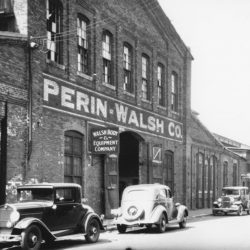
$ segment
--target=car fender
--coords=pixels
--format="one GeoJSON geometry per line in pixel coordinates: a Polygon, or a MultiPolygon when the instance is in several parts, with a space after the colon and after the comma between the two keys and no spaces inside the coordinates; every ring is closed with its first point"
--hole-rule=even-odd
{"type": "Polygon", "coordinates": [[[56,238],[50,231],[48,227],[40,220],[36,218],[28,217],[21,220],[16,224],[14,228],[19,230],[22,231],[29,227],[31,224],[35,224],[35,225],[39,226],[44,236],[45,234],[46,238],[50,238],[51,240],[55,240],[56,238]]]}
{"type": "Polygon", "coordinates": [[[94,212],[90,212],[83,218],[82,223],[82,224],[84,232],[86,232],[88,223],[91,219],[96,218],[99,223],[101,231],[102,230],[104,230],[104,228],[99,216],[95,213],[94,212]]]}
{"type": "Polygon", "coordinates": [[[180,222],[183,220],[184,216],[188,217],[186,216],[188,216],[188,212],[187,207],[183,205],[179,205],[178,207],[177,205],[177,209],[178,213],[177,216],[177,221],[180,222]]]}
{"type": "Polygon", "coordinates": [[[155,223],[159,222],[159,220],[161,216],[163,213],[168,217],[167,211],[165,207],[161,205],[159,205],[155,207],[151,214],[150,221],[150,223],[155,223]]]}

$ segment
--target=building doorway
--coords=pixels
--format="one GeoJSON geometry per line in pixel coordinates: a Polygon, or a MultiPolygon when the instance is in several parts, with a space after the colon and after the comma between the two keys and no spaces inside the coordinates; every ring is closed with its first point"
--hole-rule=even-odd
{"type": "Polygon", "coordinates": [[[138,135],[134,133],[130,132],[122,132],[120,135],[120,143],[119,164],[119,198],[121,201],[121,196],[123,191],[126,187],[130,185],[134,185],[139,183],[139,147],[140,139],[138,135]]]}

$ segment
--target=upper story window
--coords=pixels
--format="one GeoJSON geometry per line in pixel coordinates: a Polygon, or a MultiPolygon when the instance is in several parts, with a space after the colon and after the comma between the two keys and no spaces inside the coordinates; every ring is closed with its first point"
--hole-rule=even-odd
{"type": "Polygon", "coordinates": [[[223,166],[223,184],[224,188],[226,185],[227,187],[229,183],[228,182],[228,162],[226,161],[224,161],[223,166]]]}
{"type": "Polygon", "coordinates": [[[102,72],[103,78],[103,83],[113,85],[112,78],[111,79],[112,69],[112,36],[108,31],[104,31],[102,37],[102,48],[103,66],[103,74],[102,72]]]}
{"type": "Polygon", "coordinates": [[[142,55],[142,98],[145,100],[150,100],[150,96],[149,81],[149,60],[148,56],[144,55],[142,55]]]}
{"type": "Polygon", "coordinates": [[[89,74],[89,59],[88,40],[88,29],[89,23],[88,19],[79,15],[77,19],[77,40],[78,50],[78,71],[87,74],[89,74]]]}
{"type": "Polygon", "coordinates": [[[171,77],[171,110],[177,112],[178,112],[178,76],[176,72],[172,72],[171,77]]]}
{"type": "Polygon", "coordinates": [[[47,0],[47,47],[48,51],[47,54],[47,58],[52,61],[59,63],[57,64],[61,64],[63,63],[62,58],[63,60],[63,47],[62,26],[63,8],[61,2],[58,0],[47,0]]]}
{"type": "Polygon", "coordinates": [[[123,87],[125,91],[132,93],[133,91],[132,74],[132,48],[128,44],[124,44],[123,49],[123,70],[124,78],[123,87]]]}
{"type": "Polygon", "coordinates": [[[158,104],[162,106],[164,106],[164,77],[165,79],[164,74],[164,66],[162,64],[158,64],[157,69],[157,90],[158,104]]]}

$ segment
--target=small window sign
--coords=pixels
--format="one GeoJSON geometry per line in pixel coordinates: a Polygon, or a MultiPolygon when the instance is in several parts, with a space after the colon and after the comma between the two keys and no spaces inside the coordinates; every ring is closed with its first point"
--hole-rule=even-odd
{"type": "Polygon", "coordinates": [[[157,146],[154,146],[153,149],[153,162],[160,163],[162,162],[162,148],[157,146]]]}

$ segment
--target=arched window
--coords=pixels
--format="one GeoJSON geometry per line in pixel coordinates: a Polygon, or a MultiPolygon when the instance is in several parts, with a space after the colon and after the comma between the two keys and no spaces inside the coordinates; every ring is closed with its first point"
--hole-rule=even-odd
{"type": "Polygon", "coordinates": [[[223,166],[223,184],[224,188],[226,186],[228,186],[228,162],[226,161],[224,161],[223,166]]]}
{"type": "Polygon", "coordinates": [[[82,134],[79,133],[74,131],[66,131],[65,134],[64,155],[64,182],[77,183],[81,185],[82,185],[82,169],[83,149],[83,138],[82,134]]]}
{"type": "Polygon", "coordinates": [[[204,181],[203,177],[204,173],[204,155],[201,153],[197,153],[196,156],[196,197],[197,205],[196,203],[197,208],[203,208],[204,204],[204,198],[203,194],[204,194],[203,190],[204,181]]]}
{"type": "Polygon", "coordinates": [[[89,45],[88,47],[89,41],[89,20],[85,17],[81,15],[78,15],[77,20],[77,35],[78,55],[78,60],[77,58],[78,66],[78,71],[87,74],[89,74],[90,67],[89,66],[89,45]]]}
{"type": "Polygon", "coordinates": [[[131,93],[133,93],[134,89],[132,79],[132,48],[128,43],[124,43],[123,48],[123,89],[128,92],[131,93]]]}
{"type": "Polygon", "coordinates": [[[48,59],[55,62],[59,64],[63,64],[63,38],[62,33],[63,29],[63,7],[60,1],[58,0],[47,0],[47,50],[48,48],[47,57],[48,59]]]}
{"type": "Polygon", "coordinates": [[[112,59],[113,61],[112,48],[113,38],[112,34],[108,31],[105,30],[102,35],[102,48],[103,66],[103,70],[102,74],[103,76],[102,80],[104,84],[114,85],[114,83],[112,77],[112,59]]]}
{"type": "Polygon", "coordinates": [[[178,77],[177,73],[173,71],[171,75],[171,110],[177,112],[178,112],[178,77]]]}

